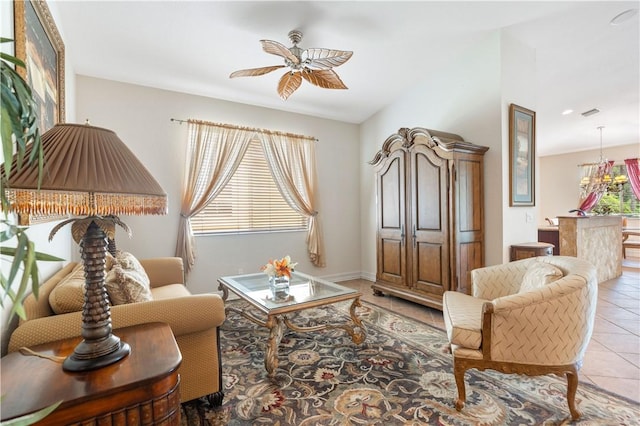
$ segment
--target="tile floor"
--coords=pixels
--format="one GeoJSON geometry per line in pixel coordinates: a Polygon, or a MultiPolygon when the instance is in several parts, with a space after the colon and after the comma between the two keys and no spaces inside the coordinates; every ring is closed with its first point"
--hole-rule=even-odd
{"type": "MultiPolygon", "coordinates": [[[[623,273],[621,277],[601,283],[599,287],[599,295],[594,332],[586,353],[583,365],[579,373],[580,381],[589,382],[612,392],[622,395],[640,403],[640,259],[625,259],[623,265],[623,273]]],[[[402,299],[388,296],[379,297],[373,295],[370,282],[366,280],[349,280],[340,283],[358,289],[363,293],[363,300],[419,320],[444,330],[444,324],[441,311],[422,306],[402,299]]]]}

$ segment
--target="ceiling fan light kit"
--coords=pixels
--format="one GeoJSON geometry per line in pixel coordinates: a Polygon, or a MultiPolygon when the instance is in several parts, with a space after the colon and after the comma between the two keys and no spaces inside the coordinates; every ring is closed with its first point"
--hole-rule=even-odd
{"type": "Polygon", "coordinates": [[[281,78],[278,84],[277,90],[280,97],[285,100],[299,88],[303,79],[316,86],[328,89],[348,89],[332,68],[342,65],[350,58],[354,52],[322,48],[301,49],[298,45],[302,38],[302,32],[297,30],[291,30],[288,35],[293,46],[288,48],[280,43],[272,40],[260,40],[263,50],[267,53],[282,57],[285,65],[277,65],[236,71],[230,74],[230,78],[263,75],[278,69],[289,67],[289,69],[281,78]]]}

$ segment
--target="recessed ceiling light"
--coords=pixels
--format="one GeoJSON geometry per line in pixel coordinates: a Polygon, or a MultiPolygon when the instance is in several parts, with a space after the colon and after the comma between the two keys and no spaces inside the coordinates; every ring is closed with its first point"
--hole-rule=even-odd
{"type": "Polygon", "coordinates": [[[610,21],[610,25],[619,25],[627,21],[636,15],[638,11],[638,9],[631,9],[624,11],[617,15],[610,21]]]}
{"type": "Polygon", "coordinates": [[[563,115],[568,115],[572,113],[574,111],[571,109],[567,109],[563,111],[562,114],[563,115]]]}

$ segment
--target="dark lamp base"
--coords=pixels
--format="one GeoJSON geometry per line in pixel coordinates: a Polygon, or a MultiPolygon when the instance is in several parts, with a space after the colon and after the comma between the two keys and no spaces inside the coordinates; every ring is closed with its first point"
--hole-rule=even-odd
{"type": "Polygon", "coordinates": [[[63,370],[71,372],[80,372],[92,370],[107,366],[117,362],[124,358],[131,352],[130,347],[127,343],[120,341],[119,346],[115,351],[98,357],[92,358],[81,359],[77,357],[76,353],[72,354],[65,359],[63,363],[63,370]]]}

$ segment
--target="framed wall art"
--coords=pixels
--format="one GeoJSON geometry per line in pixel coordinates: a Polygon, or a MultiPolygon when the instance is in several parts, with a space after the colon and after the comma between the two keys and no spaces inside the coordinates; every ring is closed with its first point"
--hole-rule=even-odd
{"type": "Polygon", "coordinates": [[[509,178],[510,182],[510,206],[535,206],[535,138],[536,134],[535,129],[536,123],[534,111],[522,107],[514,104],[510,104],[509,111],[509,148],[510,174],[509,178]]]}
{"type": "Polygon", "coordinates": [[[31,87],[34,98],[39,108],[39,127],[41,135],[56,124],[65,122],[65,59],[64,44],[46,2],[42,0],[14,0],[15,56],[26,64],[26,69],[18,66],[18,71],[31,87]]]}
{"type": "MultiPolygon", "coordinates": [[[[17,71],[26,81],[31,88],[33,96],[38,108],[38,125],[41,135],[58,123],[65,123],[65,50],[63,41],[47,5],[44,0],[13,0],[15,56],[24,62],[27,68],[17,66],[17,71]]],[[[19,214],[18,223],[25,226],[62,219],[67,216],[19,214]]]]}

